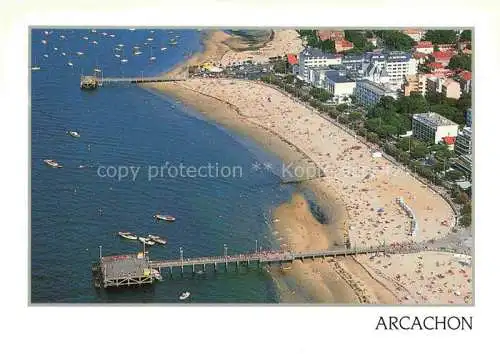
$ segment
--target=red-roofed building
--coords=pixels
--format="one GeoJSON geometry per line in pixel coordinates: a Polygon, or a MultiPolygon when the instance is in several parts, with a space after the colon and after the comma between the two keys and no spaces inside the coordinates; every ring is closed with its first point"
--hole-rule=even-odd
{"type": "Polygon", "coordinates": [[[470,93],[472,82],[472,73],[468,71],[462,71],[459,75],[459,79],[460,85],[462,92],[469,93],[470,93]]]}
{"type": "Polygon", "coordinates": [[[340,39],[342,40],[335,40],[334,44],[335,48],[335,51],[338,53],[350,50],[354,48],[354,44],[344,39],[340,39]]]}
{"type": "Polygon", "coordinates": [[[421,29],[406,29],[402,31],[402,32],[409,36],[415,41],[420,41],[424,35],[426,31],[421,29]]]}
{"type": "Polygon", "coordinates": [[[456,44],[437,44],[437,49],[438,47],[439,51],[455,51],[456,49],[456,44]]]}
{"type": "Polygon", "coordinates": [[[436,51],[431,54],[431,56],[434,58],[435,62],[441,63],[443,66],[447,66],[448,65],[450,60],[455,54],[453,51],[436,51]]]}
{"type": "Polygon", "coordinates": [[[428,54],[420,53],[422,52],[414,52],[413,54],[413,58],[416,59],[419,64],[423,64],[428,56],[428,54]]]}
{"type": "Polygon", "coordinates": [[[298,65],[298,60],[296,55],[292,54],[288,54],[287,57],[288,63],[291,65],[298,65]]]}
{"type": "Polygon", "coordinates": [[[342,30],[319,30],[318,32],[318,36],[321,41],[327,40],[329,39],[333,41],[338,40],[344,39],[344,31],[342,30]]]}
{"type": "Polygon", "coordinates": [[[442,63],[438,62],[431,62],[427,64],[427,67],[431,69],[433,72],[437,70],[442,69],[444,68],[442,63]]]}
{"type": "Polygon", "coordinates": [[[415,51],[421,53],[425,54],[429,54],[433,53],[434,47],[431,41],[419,41],[414,47],[415,51]]]}

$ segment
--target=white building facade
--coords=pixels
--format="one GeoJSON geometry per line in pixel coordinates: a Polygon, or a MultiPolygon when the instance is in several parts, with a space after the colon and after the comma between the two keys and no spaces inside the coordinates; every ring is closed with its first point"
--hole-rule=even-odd
{"type": "Polygon", "coordinates": [[[472,153],[472,132],[470,127],[466,127],[461,131],[459,132],[456,138],[455,147],[455,152],[459,155],[471,155],[472,153]]]}
{"type": "Polygon", "coordinates": [[[426,113],[418,113],[413,115],[412,122],[412,134],[417,139],[423,141],[431,142],[435,144],[442,142],[444,137],[457,137],[458,133],[458,125],[450,120],[434,112],[430,112],[426,113]]]}
{"type": "Polygon", "coordinates": [[[367,80],[361,80],[356,82],[356,86],[354,92],[355,97],[357,102],[366,107],[372,106],[378,103],[382,97],[387,96],[392,97],[397,100],[398,96],[398,92],[387,85],[378,84],[367,80]]]}
{"type": "Polygon", "coordinates": [[[310,82],[310,68],[317,68],[321,67],[326,68],[331,65],[337,65],[341,64],[342,55],[335,55],[331,53],[325,53],[315,48],[307,48],[301,52],[298,57],[299,63],[299,72],[298,74],[299,78],[307,82],[310,82]]]}

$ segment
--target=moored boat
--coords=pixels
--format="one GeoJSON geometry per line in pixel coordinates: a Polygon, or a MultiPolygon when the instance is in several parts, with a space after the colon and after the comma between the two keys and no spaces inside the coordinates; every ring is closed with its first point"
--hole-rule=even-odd
{"type": "Polygon", "coordinates": [[[166,215],[157,214],[153,216],[155,219],[160,220],[171,222],[175,221],[177,219],[174,216],[166,215]]]}
{"type": "Polygon", "coordinates": [[[147,239],[148,238],[142,237],[138,237],[138,240],[146,245],[151,246],[152,246],[156,243],[152,241],[147,239]]]}
{"type": "Polygon", "coordinates": [[[81,137],[80,136],[80,134],[76,131],[68,131],[67,133],[71,136],[77,138],[81,137]]]}
{"type": "Polygon", "coordinates": [[[160,237],[160,236],[148,234],[148,239],[155,242],[156,243],[165,245],[168,242],[165,239],[160,237]]]}
{"type": "Polygon", "coordinates": [[[137,236],[134,234],[130,232],[125,232],[122,231],[118,232],[118,235],[126,239],[133,240],[137,240],[137,236]]]}
{"type": "Polygon", "coordinates": [[[46,164],[51,167],[58,168],[62,168],[63,166],[56,161],[54,160],[48,159],[44,159],[46,160],[43,160],[45,164],[46,164]]]}
{"type": "Polygon", "coordinates": [[[180,300],[185,300],[190,297],[191,293],[190,295],[190,292],[186,291],[187,292],[183,292],[179,297],[180,300]]]}

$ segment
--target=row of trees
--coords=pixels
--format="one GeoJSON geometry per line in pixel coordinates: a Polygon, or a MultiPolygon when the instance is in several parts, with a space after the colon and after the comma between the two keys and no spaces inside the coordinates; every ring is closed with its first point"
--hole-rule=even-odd
{"type": "MultiPolygon", "coordinates": [[[[296,79],[291,75],[284,77],[277,77],[272,74],[261,78],[264,82],[275,84],[324,113],[346,125],[371,142],[381,145],[384,151],[416,173],[438,185],[443,184],[443,179],[450,181],[455,181],[463,177],[462,172],[455,170],[448,171],[450,164],[449,160],[455,157],[455,154],[444,145],[423,142],[409,137],[397,138],[398,134],[403,133],[411,128],[410,114],[424,112],[429,104],[425,97],[415,94],[395,100],[391,97],[383,97],[378,104],[369,110],[366,118],[362,110],[352,110],[345,103],[334,106],[323,104],[331,96],[326,90],[313,88],[308,91],[304,89],[301,81],[296,79]],[[396,136],[396,142],[392,136],[396,136]]],[[[470,226],[471,216],[470,200],[467,194],[458,189],[454,201],[462,205],[462,215],[460,219],[461,225],[470,226]]]]}
{"type": "Polygon", "coordinates": [[[449,69],[461,69],[469,71],[473,70],[472,69],[472,59],[470,55],[463,54],[459,54],[454,56],[450,59],[448,66],[449,69]]]}
{"type": "Polygon", "coordinates": [[[344,30],[345,39],[353,43],[354,47],[350,52],[363,52],[371,51],[375,48],[371,43],[367,41],[367,38],[371,38],[373,36],[373,32],[369,31],[357,30],[344,30]]]}
{"type": "Polygon", "coordinates": [[[455,43],[457,39],[457,31],[453,30],[428,30],[425,35],[424,39],[427,41],[430,41],[435,44],[448,44],[455,43]]]}

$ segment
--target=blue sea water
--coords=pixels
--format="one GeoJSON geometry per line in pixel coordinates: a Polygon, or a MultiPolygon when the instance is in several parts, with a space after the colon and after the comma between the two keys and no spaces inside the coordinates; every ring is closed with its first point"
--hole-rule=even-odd
{"type": "Polygon", "coordinates": [[[168,278],[150,287],[112,291],[98,291],[93,287],[90,264],[98,259],[100,244],[104,255],[136,252],[141,249],[137,243],[119,238],[117,232],[123,230],[144,234],[165,235],[169,244],[150,248],[151,259],[178,257],[179,247],[183,247],[185,258],[223,253],[223,245],[227,243],[230,254],[253,250],[256,239],[263,248],[275,247],[268,225],[271,210],[290,197],[294,187],[280,184],[280,179],[267,170],[251,168],[257,160],[276,162],[276,158],[253,143],[204,119],[202,115],[192,111],[170,98],[135,87],[104,87],[94,91],[82,91],[79,87],[80,74],[90,74],[97,65],[106,76],[155,75],[167,70],[201,48],[200,32],[192,30],[159,30],[97,29],[95,33],[90,30],[32,29],[31,61],[41,69],[31,73],[31,302],[36,303],[57,302],[66,303],[141,302],[148,303],[177,302],[180,292],[188,290],[192,293],[192,302],[278,302],[279,297],[272,280],[266,272],[257,270],[200,275],[168,278]],[[148,169],[162,166],[167,162],[175,166],[182,164],[198,167],[209,165],[241,167],[241,178],[192,178],[170,177],[149,179],[148,169]],[[159,212],[176,215],[176,223],[154,223],[152,215],[159,212]],[[120,167],[130,175],[122,179],[98,176],[120,167]],[[65,167],[59,169],[50,168],[43,163],[43,159],[55,159],[65,167]],[[77,139],[65,134],[69,130],[77,130],[82,136],[77,139]],[[143,54],[135,56],[131,53],[134,46],[140,46],[143,54]],[[131,175],[130,165],[138,171],[135,180],[131,175]],[[170,38],[178,41],[176,46],[169,45],[170,38]],[[128,63],[120,62],[126,56],[128,63]]]}

